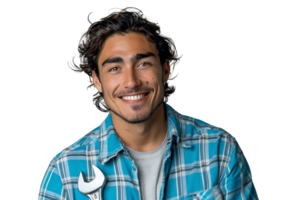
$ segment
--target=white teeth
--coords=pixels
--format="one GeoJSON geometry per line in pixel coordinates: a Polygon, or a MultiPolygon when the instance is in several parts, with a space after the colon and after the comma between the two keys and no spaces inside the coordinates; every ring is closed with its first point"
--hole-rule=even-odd
{"type": "Polygon", "coordinates": [[[140,95],[130,96],[124,96],[121,98],[128,100],[137,100],[144,97],[146,95],[144,94],[140,95]]]}

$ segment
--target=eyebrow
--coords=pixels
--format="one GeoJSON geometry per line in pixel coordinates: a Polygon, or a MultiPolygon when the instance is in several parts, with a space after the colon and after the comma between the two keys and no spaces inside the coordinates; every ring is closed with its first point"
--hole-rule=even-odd
{"type": "MultiPolygon", "coordinates": [[[[140,59],[148,57],[153,57],[151,56],[155,57],[155,55],[153,53],[149,52],[148,53],[142,54],[137,54],[134,56],[130,58],[130,61],[133,63],[140,59]]],[[[112,63],[124,63],[124,60],[120,57],[112,57],[114,58],[109,58],[105,60],[102,64],[103,67],[105,64],[112,63]]]]}

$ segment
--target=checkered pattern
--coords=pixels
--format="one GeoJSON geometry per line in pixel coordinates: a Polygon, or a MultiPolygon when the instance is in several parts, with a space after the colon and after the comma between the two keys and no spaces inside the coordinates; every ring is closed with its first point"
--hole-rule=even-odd
{"type": "MultiPolygon", "coordinates": [[[[210,200],[214,199],[219,200],[223,199],[230,200],[251,200],[258,199],[253,183],[249,166],[236,140],[228,133],[223,129],[215,127],[197,119],[182,115],[177,112],[170,106],[164,103],[168,119],[168,135],[167,148],[162,168],[163,178],[160,193],[160,199],[175,200],[193,199],[210,200]]],[[[39,200],[89,200],[89,198],[78,191],[78,178],[81,171],[83,171],[88,181],[94,180],[94,175],[92,165],[95,165],[106,175],[107,181],[103,191],[103,199],[108,200],[122,200],[141,199],[141,190],[139,185],[138,172],[137,167],[115,132],[110,113],[103,123],[75,143],[58,154],[51,162],[46,172],[40,188],[39,196],[39,200]]]]}

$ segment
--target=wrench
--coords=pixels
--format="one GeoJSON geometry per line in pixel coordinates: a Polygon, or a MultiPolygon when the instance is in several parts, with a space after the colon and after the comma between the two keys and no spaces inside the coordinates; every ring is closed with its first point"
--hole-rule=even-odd
{"type": "Polygon", "coordinates": [[[94,165],[92,165],[95,175],[95,179],[90,182],[86,182],[86,180],[83,172],[80,172],[79,178],[78,181],[78,188],[80,192],[84,194],[90,198],[90,200],[102,200],[102,189],[106,182],[106,178],[99,168],[94,165]]]}

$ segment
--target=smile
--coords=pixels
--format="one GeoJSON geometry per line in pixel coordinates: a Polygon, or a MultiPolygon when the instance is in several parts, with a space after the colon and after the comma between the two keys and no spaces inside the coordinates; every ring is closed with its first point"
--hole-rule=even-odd
{"type": "Polygon", "coordinates": [[[122,96],[121,98],[125,100],[132,100],[130,101],[134,100],[138,100],[148,95],[150,93],[147,93],[143,94],[129,96],[122,96]]]}

